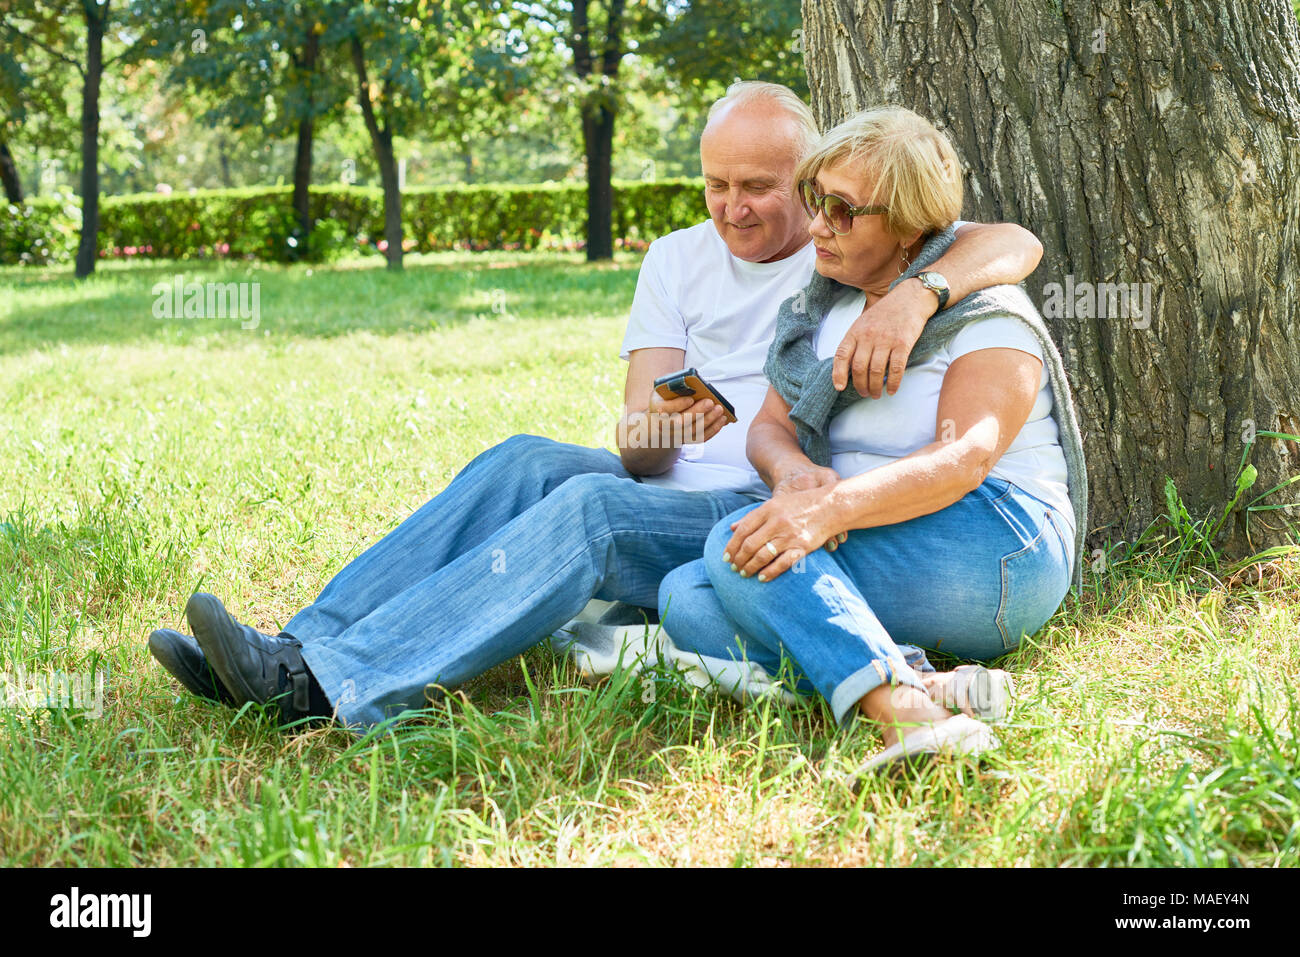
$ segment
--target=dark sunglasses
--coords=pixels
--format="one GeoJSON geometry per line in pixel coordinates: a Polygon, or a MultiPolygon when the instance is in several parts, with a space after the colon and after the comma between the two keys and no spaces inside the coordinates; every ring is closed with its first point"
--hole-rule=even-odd
{"type": "Polygon", "coordinates": [[[833,194],[822,195],[817,193],[811,180],[804,180],[799,183],[799,193],[802,204],[809,217],[815,219],[819,210],[824,214],[828,226],[834,233],[842,235],[850,231],[854,216],[881,214],[888,212],[888,207],[879,205],[853,206],[841,197],[833,194]]]}

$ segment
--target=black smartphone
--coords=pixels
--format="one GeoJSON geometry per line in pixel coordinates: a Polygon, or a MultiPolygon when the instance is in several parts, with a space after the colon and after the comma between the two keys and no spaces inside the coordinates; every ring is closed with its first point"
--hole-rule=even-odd
{"type": "Polygon", "coordinates": [[[654,383],[655,391],[665,399],[688,396],[699,398],[711,398],[723,408],[727,422],[733,423],[737,421],[734,408],[724,396],[700,377],[695,368],[689,368],[657,378],[654,383]]]}

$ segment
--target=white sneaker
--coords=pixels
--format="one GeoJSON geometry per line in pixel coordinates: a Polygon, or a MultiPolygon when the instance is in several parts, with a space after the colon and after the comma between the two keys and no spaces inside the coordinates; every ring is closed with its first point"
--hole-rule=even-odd
{"type": "Polygon", "coordinates": [[[931,698],[937,704],[987,722],[996,722],[1006,718],[1012,707],[1015,695],[1015,687],[1010,675],[1001,669],[992,670],[974,664],[959,666],[953,670],[949,679],[931,690],[931,698]]]}
{"type": "Polygon", "coordinates": [[[872,757],[843,779],[843,783],[853,788],[863,778],[879,770],[902,762],[915,763],[936,754],[972,755],[984,752],[1000,746],[1000,742],[988,726],[973,718],[960,714],[937,724],[921,727],[904,736],[900,741],[872,757]]]}

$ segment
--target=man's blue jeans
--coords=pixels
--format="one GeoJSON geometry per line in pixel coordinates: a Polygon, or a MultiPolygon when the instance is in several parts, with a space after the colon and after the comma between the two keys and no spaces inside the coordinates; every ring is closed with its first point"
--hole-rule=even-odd
{"type": "Polygon", "coordinates": [[[741,577],[722,558],[734,522],[757,504],[725,517],[711,532],[702,558],[666,576],[659,591],[662,626],[678,649],[714,657],[748,659],[777,676],[783,656],[794,661],[793,690],[821,693],[841,724],[853,716],[858,700],[882,683],[924,686],[905,658],[903,643],[966,658],[987,660],[1008,652],[1045,623],[1057,609],[1068,590],[1071,570],[1060,518],[1052,508],[1002,479],[989,478],[977,489],[945,509],[901,523],[852,531],[834,553],[822,548],[805,557],[802,573],[792,569],[767,582],[741,577]]]}
{"type": "Polygon", "coordinates": [[[581,612],[592,597],[653,607],[664,574],[700,556],[710,529],[725,515],[755,501],[755,497],[732,492],[679,491],[637,482],[613,453],[522,434],[480,454],[440,493],[337,574],[312,605],[295,615],[284,630],[303,641],[303,657],[340,717],[348,724],[373,725],[408,708],[425,707],[428,685],[452,688],[538,643],[581,612]]]}

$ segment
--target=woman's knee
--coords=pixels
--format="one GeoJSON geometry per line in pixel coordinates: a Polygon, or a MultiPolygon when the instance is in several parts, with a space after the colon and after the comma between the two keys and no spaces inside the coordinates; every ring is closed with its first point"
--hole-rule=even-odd
{"type": "Polygon", "coordinates": [[[664,631],[678,651],[721,659],[746,657],[746,653],[737,633],[737,627],[727,614],[710,582],[702,561],[696,560],[674,570],[662,581],[659,592],[659,610],[664,631]]]}
{"type": "Polygon", "coordinates": [[[730,561],[722,558],[727,551],[727,546],[734,534],[731,525],[739,520],[747,513],[758,507],[762,503],[753,503],[733,512],[721,519],[711,530],[706,542],[704,553],[704,559],[708,573],[714,580],[725,571],[730,572],[730,561]]]}

